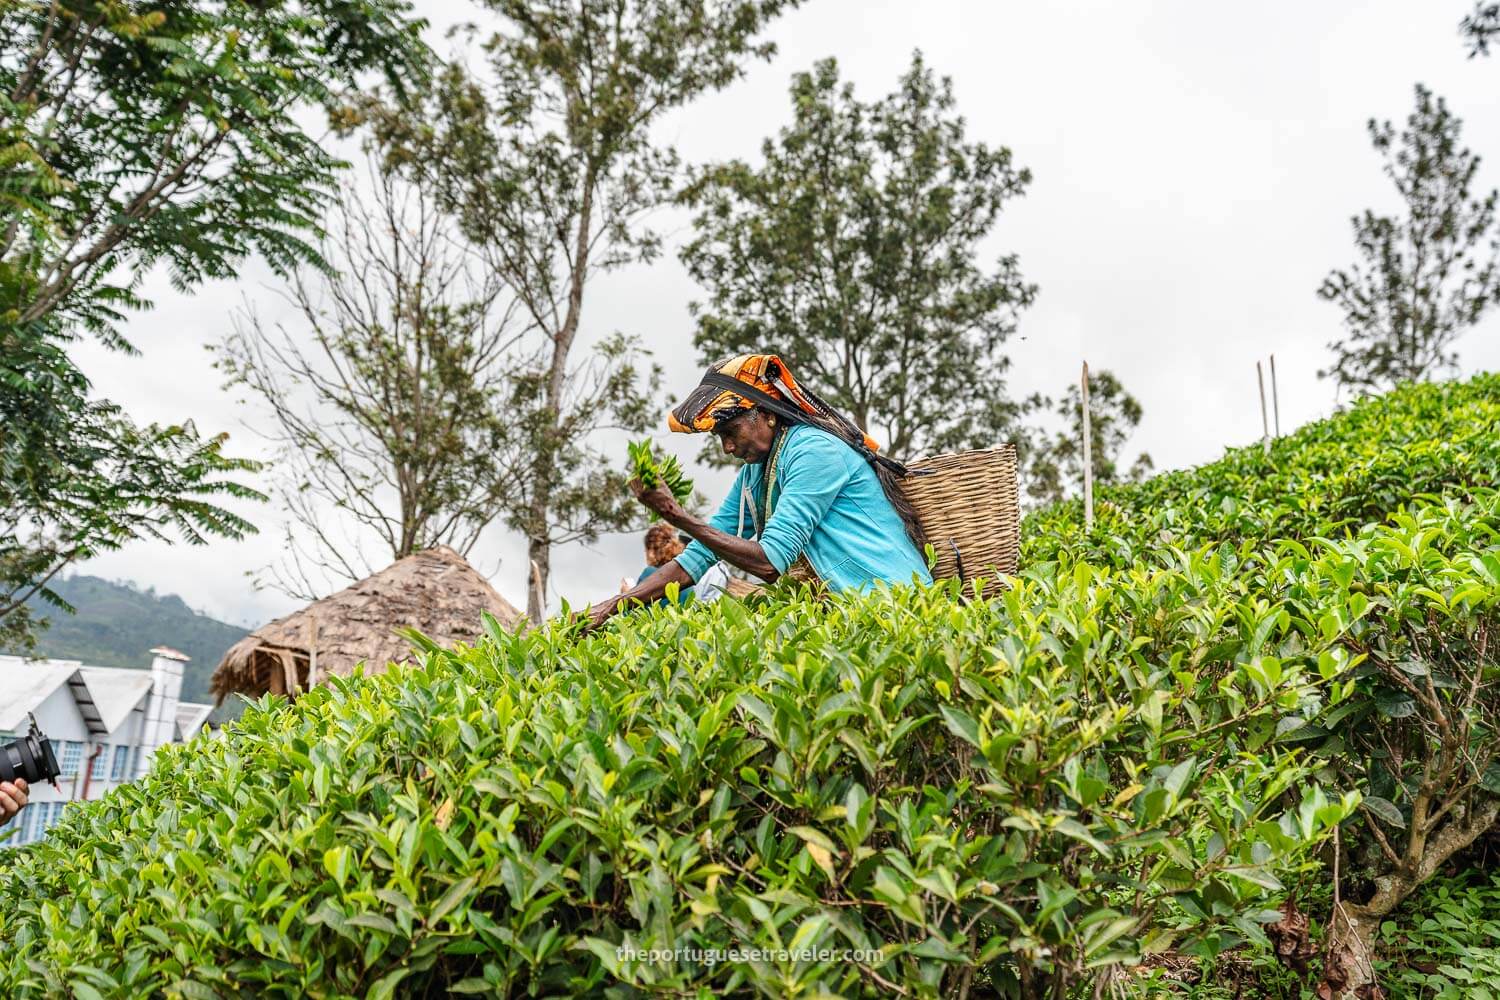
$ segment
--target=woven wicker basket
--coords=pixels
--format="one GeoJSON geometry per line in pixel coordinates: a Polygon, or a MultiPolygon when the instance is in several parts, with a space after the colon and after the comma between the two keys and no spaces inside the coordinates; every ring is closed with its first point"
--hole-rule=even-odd
{"type": "Polygon", "coordinates": [[[903,491],[917,512],[929,541],[936,551],[935,578],[961,577],[968,591],[976,577],[986,580],[981,598],[1004,589],[997,574],[1013,575],[1017,570],[1020,536],[1020,522],[1016,449],[1008,444],[996,448],[939,455],[907,463],[914,474],[901,481],[903,491]]]}

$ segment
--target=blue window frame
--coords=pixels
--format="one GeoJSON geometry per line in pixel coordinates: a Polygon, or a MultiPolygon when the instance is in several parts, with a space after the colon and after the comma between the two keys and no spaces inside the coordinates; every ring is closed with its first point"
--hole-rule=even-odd
{"type": "Polygon", "coordinates": [[[64,741],[62,754],[60,760],[60,777],[67,779],[77,776],[83,752],[83,743],[76,741],[64,741]]]}
{"type": "Polygon", "coordinates": [[[130,780],[127,774],[130,747],[126,744],[119,744],[115,746],[111,780],[118,782],[130,780]]]}
{"type": "Polygon", "coordinates": [[[109,763],[109,745],[98,746],[97,756],[93,756],[90,771],[90,778],[94,781],[106,780],[109,763]]]}

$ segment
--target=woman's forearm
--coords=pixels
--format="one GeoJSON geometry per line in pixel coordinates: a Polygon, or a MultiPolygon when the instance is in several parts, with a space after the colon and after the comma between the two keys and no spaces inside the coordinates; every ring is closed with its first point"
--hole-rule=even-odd
{"type": "Polygon", "coordinates": [[[668,585],[676,582],[681,588],[691,585],[694,581],[676,561],[671,560],[635,586],[625,592],[595,604],[589,609],[590,629],[598,628],[620,611],[627,610],[636,603],[649,604],[664,596],[668,585]]]}
{"type": "Polygon", "coordinates": [[[630,602],[638,601],[644,604],[649,604],[664,596],[668,585],[675,582],[684,590],[695,582],[674,559],[666,563],[635,586],[616,598],[616,603],[625,602],[628,606],[630,602]]]}
{"type": "Polygon", "coordinates": [[[679,515],[672,520],[673,525],[708,548],[715,554],[743,570],[772,583],[779,578],[780,572],[769,560],[759,542],[754,539],[747,539],[721,531],[683,510],[679,515]]]}

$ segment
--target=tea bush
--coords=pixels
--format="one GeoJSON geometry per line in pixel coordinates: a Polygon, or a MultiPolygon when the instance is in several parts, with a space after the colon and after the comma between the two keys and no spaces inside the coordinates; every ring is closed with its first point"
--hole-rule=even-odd
{"type": "MultiPolygon", "coordinates": [[[[1168,949],[1209,954],[1262,936],[1283,881],[1316,865],[1309,853],[1360,801],[1331,768],[1375,681],[1412,643],[1463,647],[1497,620],[1500,499],[1463,456],[1490,446],[1451,425],[1448,458],[1429,455],[1420,483],[1462,495],[1412,499],[1404,513],[1335,537],[1361,507],[1349,482],[1329,486],[1318,503],[1339,528],[1240,506],[1250,527],[1221,542],[1210,527],[1163,536],[1162,519],[1128,537],[1131,560],[1068,531],[994,602],[963,602],[952,585],[814,600],[784,587],[754,603],[643,609],[586,638],[561,624],[513,636],[491,622],[476,647],[426,651],[422,667],[333,682],[290,705],[263,699],[226,736],[162,750],[147,778],[69,812],[44,843],[0,854],[0,996],[385,996],[447,991],[499,995],[1060,995],[1107,974],[1118,986],[1143,956],[1168,949]],[[1272,522],[1292,538],[1261,536],[1272,522]]],[[[1425,387],[1396,406],[1482,412],[1496,388],[1478,381],[1434,402],[1425,387]]],[[[1328,449],[1365,447],[1331,426],[1308,438],[1312,466],[1348,470],[1328,449]]],[[[1353,411],[1373,428],[1380,418],[1367,404],[1353,411]]]]}
{"type": "Polygon", "coordinates": [[[1085,533],[1080,501],[1057,504],[1029,514],[1023,526],[1023,566],[1060,557],[1127,565],[1164,543],[1190,547],[1209,542],[1338,536],[1384,518],[1420,496],[1468,496],[1470,488],[1500,486],[1500,375],[1486,374],[1465,382],[1409,385],[1382,397],[1360,399],[1346,412],[1305,426],[1275,441],[1268,457],[1259,445],[1229,450],[1223,459],[1203,466],[1158,475],[1142,483],[1099,487],[1094,532],[1085,533]]]}
{"type": "Polygon", "coordinates": [[[1296,749],[1305,721],[1352,691],[1350,632],[1373,638],[1386,626],[1355,585],[1376,590],[1397,580],[1469,591],[1441,608],[1421,586],[1403,592],[1411,610],[1440,627],[1497,594],[1460,550],[1413,566],[1381,556],[1413,531],[1495,522],[1497,499],[1424,512],[1412,526],[1372,526],[1354,540],[1244,560],[1230,547],[1166,551],[1156,565],[1117,570],[1036,568],[996,603],[961,603],[949,587],[815,601],[780,594],[754,609],[732,603],[642,613],[576,642],[562,627],[514,637],[493,626],[477,648],[428,654],[425,666],[318,689],[290,708],[264,701],[226,738],[165,750],[148,777],[70,815],[45,842],[0,861],[0,994],[380,995],[431,988],[502,994],[722,990],[948,996],[980,981],[1004,993],[1075,980],[1150,950],[1255,937],[1282,876],[1351,806],[1309,778],[1317,762],[1296,749]],[[678,948],[726,952],[753,947],[788,950],[715,963],[644,961],[631,952],[678,948]],[[880,953],[845,963],[818,948],[880,953]],[[1165,906],[1190,919],[1180,928],[1155,919],[1165,906]]]}
{"type": "MultiPolygon", "coordinates": [[[[1153,478],[1145,484],[1104,490],[1094,532],[1086,532],[1076,503],[1036,512],[1024,524],[1025,554],[1035,559],[1129,565],[1163,545],[1233,544],[1250,559],[1275,539],[1285,545],[1346,536],[1368,521],[1412,525],[1410,508],[1463,503],[1494,487],[1500,470],[1500,377],[1485,374],[1465,383],[1410,385],[1382,398],[1361,400],[1347,412],[1308,426],[1276,442],[1269,457],[1258,447],[1233,450],[1217,463],[1153,478]]],[[[1346,832],[1357,864],[1345,868],[1353,877],[1350,899],[1333,922],[1332,958],[1325,970],[1336,992],[1353,990],[1368,980],[1377,929],[1385,916],[1457,851],[1493,825],[1500,814],[1500,774],[1495,727],[1500,715],[1500,676],[1493,654],[1495,623],[1481,596],[1473,610],[1437,630],[1404,601],[1406,588],[1427,585],[1394,577],[1383,590],[1364,592],[1387,621],[1382,637],[1370,644],[1353,629],[1347,646],[1366,657],[1356,673],[1356,695],[1307,727],[1306,735],[1341,774],[1341,783],[1366,792],[1358,822],[1346,832]]],[[[1441,523],[1410,532],[1387,557],[1411,564],[1426,559],[1432,546],[1458,545],[1477,560],[1470,571],[1488,588],[1500,577],[1494,522],[1479,521],[1465,538],[1450,537],[1441,523]]],[[[1442,586],[1432,596],[1438,605],[1468,592],[1464,585],[1442,586]]]]}

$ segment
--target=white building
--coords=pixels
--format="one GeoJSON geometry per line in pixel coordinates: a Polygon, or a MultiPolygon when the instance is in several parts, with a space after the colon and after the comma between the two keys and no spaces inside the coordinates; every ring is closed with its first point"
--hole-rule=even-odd
{"type": "Polygon", "coordinates": [[[61,769],[57,791],[48,782],[30,786],[30,804],[10,823],[0,828],[0,849],[41,840],[69,802],[99,799],[111,788],[146,773],[157,747],[170,742],[185,742],[201,730],[214,706],[180,701],[185,654],[166,647],[154,648],[150,671],[88,666],[72,660],[32,660],[0,655],[0,742],[6,742],[29,731],[31,713],[50,742],[61,769]]]}

